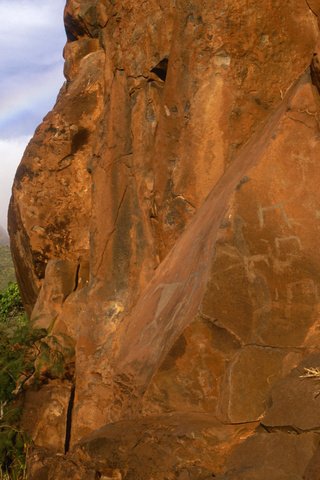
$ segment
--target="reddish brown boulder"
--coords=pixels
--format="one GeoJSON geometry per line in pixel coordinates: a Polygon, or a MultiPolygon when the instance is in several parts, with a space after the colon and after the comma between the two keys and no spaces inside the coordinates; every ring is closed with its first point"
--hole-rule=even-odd
{"type": "MultiPolygon", "coordinates": [[[[318,0],[258,3],[252,0],[228,0],[212,2],[163,0],[140,3],[128,0],[106,2],[68,0],[64,15],[68,40],[64,51],[66,81],[54,108],[35,133],[17,172],[9,214],[11,243],[24,302],[35,324],[50,328],[54,335],[69,336],[75,348],[75,398],[71,394],[64,433],[73,448],[62,461],[62,438],[50,442],[45,412],[34,421],[43,434],[35,446],[47,449],[30,456],[30,478],[60,478],[69,469],[71,478],[181,479],[204,478],[301,479],[311,472],[317,457],[318,419],[311,385],[298,377],[296,367],[318,362],[320,259],[318,246],[320,210],[318,157],[320,105],[319,101],[318,18],[320,7],[318,0]],[[300,399],[307,416],[296,412],[300,399]]],[[[37,393],[51,389],[50,382],[37,393]]]]}
{"type": "Polygon", "coordinates": [[[30,389],[26,394],[24,404],[24,411],[22,417],[22,428],[30,434],[36,445],[40,447],[44,446],[50,449],[64,451],[65,447],[68,409],[72,387],[70,383],[66,381],[62,382],[55,380],[46,385],[43,385],[40,391],[37,389],[30,389]]]}
{"type": "Polygon", "coordinates": [[[280,480],[302,480],[307,467],[318,445],[318,435],[312,432],[299,435],[293,434],[288,430],[271,434],[265,433],[261,433],[253,436],[244,442],[241,446],[236,448],[230,457],[227,462],[227,472],[222,475],[217,476],[217,480],[261,480],[265,479],[280,480]]]}
{"type": "Polygon", "coordinates": [[[37,461],[32,463],[35,467],[34,479],[39,479],[45,468],[49,479],[61,480],[67,477],[82,480],[89,478],[113,478],[119,480],[123,478],[186,479],[205,479],[217,476],[230,452],[239,442],[239,436],[246,437],[255,425],[224,425],[213,416],[209,414],[197,413],[175,413],[164,415],[147,417],[117,422],[106,426],[82,440],[78,446],[62,460],[59,455],[45,458],[39,454],[37,461]]]}
{"type": "Polygon", "coordinates": [[[320,432],[320,403],[319,390],[320,384],[316,377],[314,378],[306,376],[306,368],[312,368],[315,364],[318,365],[320,359],[318,354],[307,357],[297,368],[292,370],[289,375],[277,382],[272,389],[268,403],[269,407],[262,421],[268,431],[285,428],[289,426],[298,433],[312,431],[320,432]]]}

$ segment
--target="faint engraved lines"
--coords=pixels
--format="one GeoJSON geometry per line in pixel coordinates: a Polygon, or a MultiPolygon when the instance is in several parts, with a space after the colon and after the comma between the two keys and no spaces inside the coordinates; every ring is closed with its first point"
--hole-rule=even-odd
{"type": "Polygon", "coordinates": [[[284,254],[287,255],[293,255],[302,250],[301,239],[297,236],[291,235],[293,236],[283,237],[279,237],[275,238],[275,243],[277,252],[279,256],[284,254]]]}
{"type": "Polygon", "coordinates": [[[310,278],[306,278],[295,282],[291,282],[287,284],[287,303],[290,304],[294,301],[299,303],[298,301],[299,299],[301,304],[303,299],[306,303],[310,303],[311,298],[318,299],[318,287],[314,280],[310,278]]]}
{"type": "Polygon", "coordinates": [[[258,254],[256,255],[251,256],[247,257],[244,257],[244,261],[246,273],[249,280],[250,281],[254,281],[256,277],[255,265],[262,262],[268,267],[270,267],[270,263],[268,255],[264,254],[258,254]]]}
{"type": "Polygon", "coordinates": [[[265,226],[265,217],[268,212],[272,212],[279,211],[286,225],[291,229],[292,225],[288,216],[287,215],[286,211],[285,211],[283,203],[282,202],[277,204],[265,207],[259,206],[258,213],[259,224],[261,229],[265,226]]]}

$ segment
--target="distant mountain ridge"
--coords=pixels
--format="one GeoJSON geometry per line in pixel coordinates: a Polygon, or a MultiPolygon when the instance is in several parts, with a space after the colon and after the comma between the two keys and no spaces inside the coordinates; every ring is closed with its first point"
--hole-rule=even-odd
{"type": "Polygon", "coordinates": [[[15,282],[15,274],[12,260],[11,255],[9,243],[9,237],[7,232],[0,224],[0,291],[6,288],[9,282],[15,282]]]}
{"type": "Polygon", "coordinates": [[[0,224],[0,245],[9,245],[9,237],[7,232],[0,224]]]}
{"type": "Polygon", "coordinates": [[[13,264],[9,245],[5,245],[1,244],[0,247],[0,291],[6,288],[9,282],[14,282],[16,281],[15,277],[15,273],[13,264]]]}

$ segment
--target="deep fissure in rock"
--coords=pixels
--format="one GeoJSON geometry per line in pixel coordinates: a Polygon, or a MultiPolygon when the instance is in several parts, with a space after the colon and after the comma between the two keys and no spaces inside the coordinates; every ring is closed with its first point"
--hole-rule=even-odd
{"type": "Polygon", "coordinates": [[[81,267],[80,262],[77,266],[75,277],[75,282],[73,291],[76,291],[78,287],[79,282],[79,278],[80,268],[81,267]]]}
{"type": "Polygon", "coordinates": [[[153,69],[152,67],[151,72],[155,74],[163,81],[167,80],[166,79],[168,66],[168,58],[164,57],[153,69]]]}
{"type": "Polygon", "coordinates": [[[72,424],[72,416],[74,404],[75,394],[75,385],[73,385],[71,389],[70,397],[68,406],[66,424],[66,430],[65,443],[64,450],[65,454],[69,451],[70,447],[71,434],[72,424]]]}
{"type": "Polygon", "coordinates": [[[311,78],[313,84],[317,89],[319,93],[320,91],[320,63],[319,58],[317,53],[313,53],[313,58],[310,66],[310,70],[311,78]]]}
{"type": "Polygon", "coordinates": [[[68,13],[65,14],[64,21],[65,29],[67,38],[69,42],[73,42],[78,40],[81,37],[88,35],[89,32],[87,30],[84,23],[78,18],[78,19],[74,18],[68,13]]]}

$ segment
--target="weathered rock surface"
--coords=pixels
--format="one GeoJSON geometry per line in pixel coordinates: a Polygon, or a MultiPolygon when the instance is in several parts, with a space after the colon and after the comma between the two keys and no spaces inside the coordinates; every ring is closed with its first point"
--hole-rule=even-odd
{"type": "Polygon", "coordinates": [[[24,403],[25,407],[22,417],[22,428],[30,434],[36,444],[44,444],[49,448],[56,449],[63,452],[65,448],[66,437],[67,417],[70,397],[72,387],[70,383],[66,381],[62,383],[56,379],[49,383],[51,384],[43,385],[40,391],[36,389],[31,389],[27,392],[24,403]],[[45,428],[42,427],[45,423],[45,428]]]}
{"type": "Polygon", "coordinates": [[[302,479],[319,441],[319,436],[315,433],[307,433],[300,435],[293,435],[288,432],[280,432],[272,434],[262,433],[254,435],[247,440],[239,447],[234,450],[227,462],[227,473],[216,477],[220,480],[258,480],[262,479],[285,480],[298,480],[302,479]]]}
{"type": "Polygon", "coordinates": [[[319,458],[319,401],[316,382],[301,377],[306,367],[318,366],[320,338],[319,302],[320,256],[318,245],[320,215],[319,126],[320,104],[319,29],[320,1],[314,0],[259,2],[251,0],[233,0],[210,2],[170,0],[67,1],[66,11],[65,82],[53,111],[49,113],[29,144],[16,176],[9,214],[9,228],[18,279],[25,304],[35,324],[49,329],[55,335],[68,335],[75,346],[74,386],[54,380],[27,395],[25,416],[32,407],[27,396],[39,395],[48,405],[36,415],[29,429],[37,445],[29,461],[31,479],[89,478],[140,479],[236,479],[314,480],[319,458]],[[63,404],[54,435],[50,421],[53,401],[63,404]]]}
{"type": "MultiPolygon", "coordinates": [[[[49,471],[48,478],[63,479],[72,464],[79,464],[84,472],[79,478],[107,478],[111,477],[122,478],[123,472],[128,469],[130,478],[152,478],[156,479],[169,478],[206,478],[214,477],[221,469],[224,461],[230,452],[239,442],[239,436],[248,435],[254,425],[224,425],[216,419],[213,415],[200,413],[174,413],[160,416],[152,416],[119,422],[108,425],[86,438],[65,459],[65,463],[61,469],[57,469],[58,458],[40,460],[36,466],[39,473],[45,468],[49,471]]],[[[35,479],[37,474],[35,470],[35,479]]]]}

